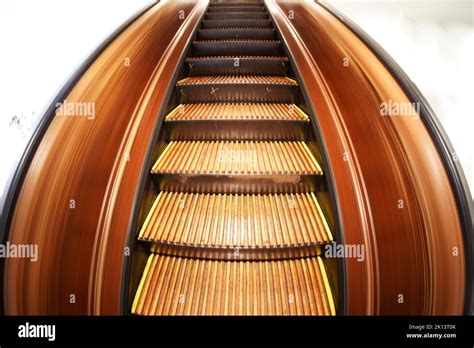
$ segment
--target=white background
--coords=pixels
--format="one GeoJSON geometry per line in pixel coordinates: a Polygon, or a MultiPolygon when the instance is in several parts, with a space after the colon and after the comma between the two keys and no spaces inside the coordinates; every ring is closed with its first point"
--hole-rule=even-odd
{"type": "MultiPolygon", "coordinates": [[[[0,193],[12,166],[20,155],[30,135],[36,118],[72,72],[103,40],[133,14],[151,1],[142,0],[0,0],[0,193]]],[[[474,36],[473,28],[474,2],[454,0],[438,1],[340,1],[334,0],[329,2],[358,24],[382,46],[408,74],[428,100],[443,124],[460,159],[472,190],[474,186],[473,154],[474,150],[473,114],[471,104],[474,98],[473,88],[474,36]]]]}

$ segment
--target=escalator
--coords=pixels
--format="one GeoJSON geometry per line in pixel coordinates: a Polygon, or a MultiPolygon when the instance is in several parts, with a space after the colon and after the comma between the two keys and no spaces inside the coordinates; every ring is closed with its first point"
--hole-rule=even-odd
{"type": "Polygon", "coordinates": [[[321,2],[273,0],[176,0],[153,2],[123,24],[76,71],[45,110],[0,201],[0,244],[38,247],[38,258],[16,257],[0,258],[1,311],[8,315],[420,315],[456,315],[472,313],[473,265],[472,197],[455,152],[431,108],[416,87],[386,52],[349,20],[321,2]],[[95,117],[57,114],[57,107],[67,101],[67,105],[95,105],[95,117]],[[381,117],[381,104],[394,101],[403,105],[420,105],[419,111],[402,109],[400,114],[381,117]]]}
{"type": "Polygon", "coordinates": [[[266,10],[262,2],[211,2],[185,63],[187,76],[176,82],[176,92],[179,103],[164,119],[164,129],[167,142],[150,171],[158,193],[139,232],[138,240],[150,252],[133,301],[132,313],[140,315],[335,315],[336,311],[333,290],[328,273],[338,272],[325,261],[322,250],[325,244],[334,240],[326,215],[331,212],[323,208],[318,196],[325,186],[325,177],[309,116],[304,110],[300,87],[292,73],[292,68],[266,10]]]}

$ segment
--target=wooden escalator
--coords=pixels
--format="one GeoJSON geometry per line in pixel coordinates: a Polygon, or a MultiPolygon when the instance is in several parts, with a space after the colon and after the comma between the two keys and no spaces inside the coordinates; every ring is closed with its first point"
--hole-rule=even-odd
{"type": "Polygon", "coordinates": [[[159,192],[137,237],[150,252],[132,307],[132,313],[142,315],[332,315],[336,313],[334,297],[322,251],[324,245],[333,241],[333,236],[317,195],[317,190],[324,174],[313,148],[307,144],[311,118],[298,106],[299,85],[295,79],[288,76],[289,62],[262,2],[211,2],[193,45],[191,55],[185,59],[188,77],[178,81],[176,86],[180,104],[166,116],[164,123],[168,143],[151,169],[153,180],[159,192]]]}
{"type": "Polygon", "coordinates": [[[204,0],[155,1],[127,21],[82,64],[54,98],[39,120],[0,201],[0,238],[3,244],[38,247],[38,258],[6,257],[0,261],[3,312],[8,315],[280,315],[458,315],[472,313],[473,264],[471,195],[455,152],[427,102],[403,71],[368,35],[324,2],[271,0],[212,1],[204,0]],[[381,117],[380,106],[388,102],[421,106],[418,118],[409,110],[393,117],[381,117]],[[66,102],[71,105],[95,105],[95,117],[57,115],[58,106],[66,102]],[[346,247],[363,250],[362,259],[344,252],[346,247]]]}

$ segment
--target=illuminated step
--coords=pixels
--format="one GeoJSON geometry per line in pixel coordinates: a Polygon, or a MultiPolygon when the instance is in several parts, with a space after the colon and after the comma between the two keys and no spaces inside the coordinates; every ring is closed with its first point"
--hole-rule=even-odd
{"type": "Polygon", "coordinates": [[[143,225],[139,235],[140,240],[151,242],[156,252],[185,256],[233,259],[264,259],[309,256],[320,254],[320,245],[332,241],[332,235],[316,197],[313,193],[297,194],[240,195],[218,194],[198,194],[178,192],[161,192],[155,201],[143,225]]]}
{"type": "Polygon", "coordinates": [[[171,141],[152,168],[152,173],[189,174],[242,175],[258,175],[262,174],[273,175],[298,175],[302,174],[311,175],[322,175],[322,170],[318,163],[306,144],[300,141],[171,141]]]}
{"type": "Polygon", "coordinates": [[[197,104],[181,104],[165,117],[165,121],[180,121],[225,120],[233,120],[242,121],[250,120],[291,121],[298,121],[309,122],[309,118],[300,108],[293,104],[271,103],[201,103],[197,104]]]}
{"type": "Polygon", "coordinates": [[[224,75],[261,75],[284,76],[288,73],[288,60],[286,57],[272,56],[209,56],[207,57],[196,57],[188,58],[184,61],[187,63],[189,76],[201,76],[224,75]]]}
{"type": "Polygon", "coordinates": [[[212,193],[283,193],[312,192],[317,190],[321,182],[322,169],[306,144],[301,141],[170,141],[152,168],[153,179],[158,189],[166,191],[178,191],[212,193]]]}
{"type": "Polygon", "coordinates": [[[218,19],[219,20],[211,19],[206,19],[202,21],[202,28],[217,28],[240,27],[263,27],[272,28],[272,22],[268,19],[224,19],[226,20],[218,19]]]}
{"type": "Polygon", "coordinates": [[[309,129],[309,117],[294,104],[238,103],[199,103],[197,104],[181,104],[165,117],[165,123],[169,140],[303,140],[308,137],[309,129]]]}
{"type": "Polygon", "coordinates": [[[278,85],[297,86],[297,82],[287,77],[267,76],[229,76],[225,75],[223,76],[210,76],[190,77],[180,80],[177,84],[178,86],[197,85],[222,85],[227,84],[250,85],[278,85]]]}
{"type": "Polygon", "coordinates": [[[184,258],[151,254],[149,258],[132,306],[132,313],[142,315],[335,315],[334,302],[323,261],[319,257],[274,261],[224,261],[184,258]]]}
{"type": "Polygon", "coordinates": [[[277,76],[233,75],[235,76],[223,75],[213,75],[209,76],[191,76],[177,82],[178,96],[182,103],[234,102],[271,103],[295,103],[298,95],[298,84],[293,80],[287,77],[277,76]]]}

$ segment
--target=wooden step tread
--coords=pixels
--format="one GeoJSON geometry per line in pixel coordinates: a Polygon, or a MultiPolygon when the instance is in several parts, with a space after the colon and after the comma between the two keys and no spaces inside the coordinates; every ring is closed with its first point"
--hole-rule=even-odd
{"type": "Polygon", "coordinates": [[[242,55],[238,55],[236,56],[208,56],[190,57],[185,59],[186,62],[201,61],[212,61],[222,59],[227,59],[232,60],[239,59],[246,60],[244,59],[252,60],[256,60],[260,59],[265,60],[273,60],[277,61],[288,62],[288,58],[287,57],[279,56],[256,56],[242,55]]]}
{"type": "Polygon", "coordinates": [[[152,169],[152,173],[159,174],[201,174],[224,175],[314,175],[321,175],[322,171],[320,166],[306,144],[301,141],[171,141],[156,162],[152,169]]]}
{"type": "Polygon", "coordinates": [[[250,31],[248,32],[257,31],[268,31],[275,32],[275,28],[261,27],[224,27],[222,28],[201,28],[197,31],[203,31],[208,32],[213,31],[250,31]]]}
{"type": "Polygon", "coordinates": [[[265,195],[257,194],[212,194],[173,192],[160,192],[153,205],[143,225],[139,235],[140,240],[162,243],[191,246],[239,248],[278,248],[316,245],[332,241],[332,236],[320,206],[314,193],[292,194],[269,194],[265,195]]]}
{"type": "Polygon", "coordinates": [[[181,104],[165,117],[165,121],[185,121],[208,120],[276,120],[299,121],[309,122],[309,118],[300,108],[293,104],[271,103],[196,103],[194,104],[181,104]]]}
{"type": "Polygon", "coordinates": [[[132,306],[132,313],[140,315],[335,315],[335,307],[324,264],[319,257],[274,261],[225,261],[193,259],[150,254],[132,306]]]}
{"type": "Polygon", "coordinates": [[[246,12],[261,11],[265,11],[265,10],[264,6],[228,6],[224,7],[214,6],[210,6],[208,9],[208,13],[212,13],[231,12],[246,12]]]}
{"type": "Polygon", "coordinates": [[[278,85],[293,86],[297,86],[297,82],[287,77],[273,76],[237,76],[206,76],[188,77],[181,80],[177,83],[178,86],[197,85],[208,85],[231,84],[249,84],[278,85]]]}
{"type": "Polygon", "coordinates": [[[234,12],[230,11],[220,12],[210,12],[206,13],[206,19],[224,19],[222,20],[229,19],[264,19],[269,18],[267,13],[265,11],[261,10],[257,10],[253,11],[246,11],[234,12]]]}
{"type": "Polygon", "coordinates": [[[274,40],[254,39],[213,39],[209,40],[199,40],[193,41],[193,44],[197,45],[202,44],[216,44],[235,43],[239,43],[256,45],[267,44],[278,44],[282,43],[278,40],[274,40]]]}

